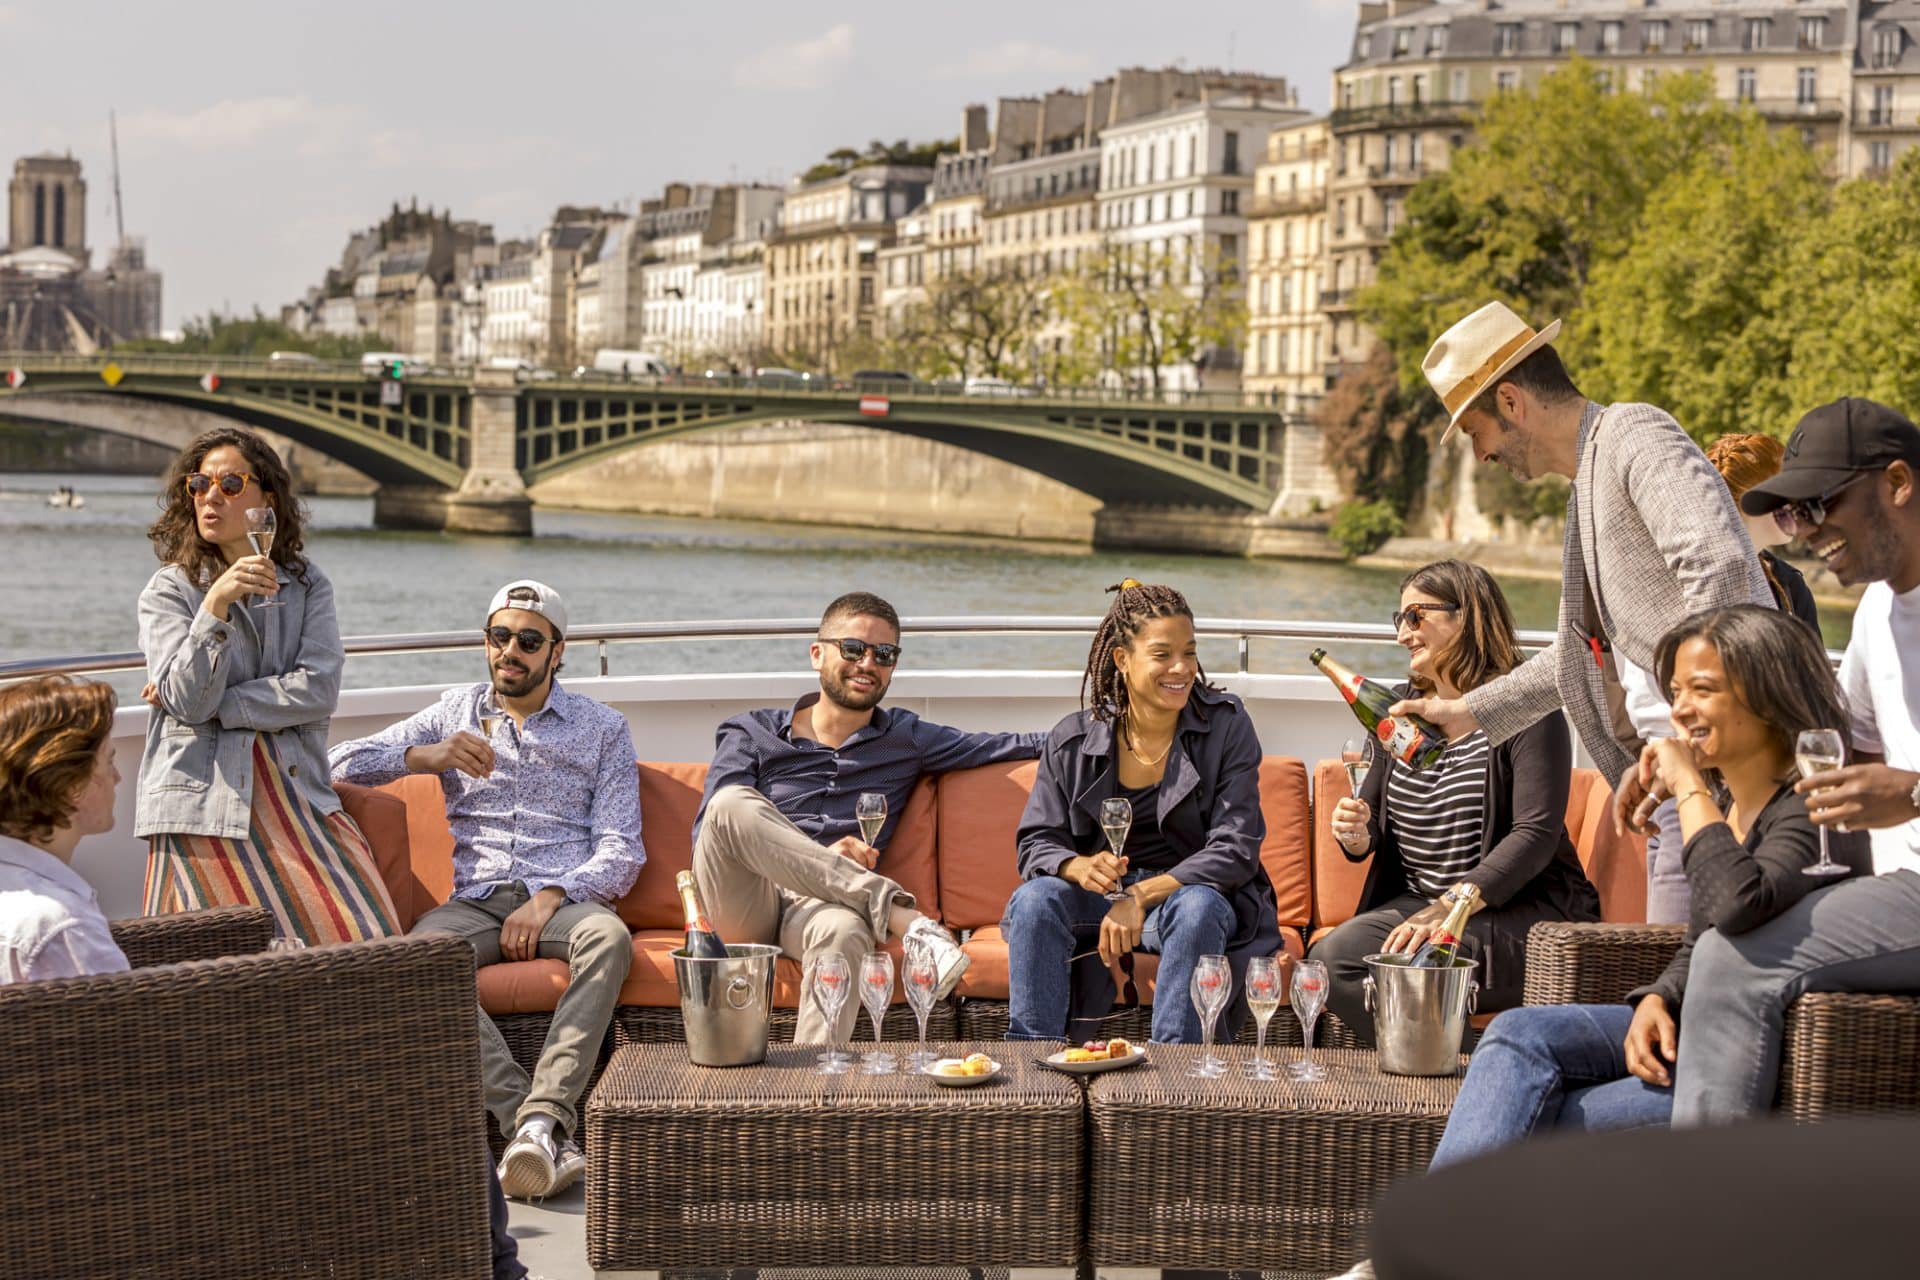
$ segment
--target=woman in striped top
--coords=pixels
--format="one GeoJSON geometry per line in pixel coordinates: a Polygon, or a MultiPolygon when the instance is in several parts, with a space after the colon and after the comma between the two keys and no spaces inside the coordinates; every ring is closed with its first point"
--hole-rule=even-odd
{"type": "MultiPolygon", "coordinates": [[[[1380,952],[1414,952],[1427,940],[1452,905],[1447,892],[1464,880],[1476,884],[1481,895],[1463,943],[1466,953],[1482,960],[1480,1009],[1505,1009],[1521,1002],[1527,929],[1538,920],[1598,920],[1599,896],[1584,874],[1564,825],[1572,763],[1571,734],[1557,711],[1497,747],[1479,731],[1450,744],[1437,766],[1417,772],[1377,753],[1359,797],[1342,798],[1332,813],[1332,831],[1350,861],[1372,860],[1356,915],[1314,944],[1309,954],[1327,964],[1332,982],[1328,1004],[1365,1044],[1373,1044],[1373,1022],[1363,1003],[1364,957],[1380,952]]],[[[1402,582],[1400,610],[1393,615],[1398,642],[1409,651],[1409,682],[1397,692],[1454,698],[1511,669],[1520,661],[1510,609],[1492,575],[1477,566],[1449,558],[1414,571],[1402,582]]]]}

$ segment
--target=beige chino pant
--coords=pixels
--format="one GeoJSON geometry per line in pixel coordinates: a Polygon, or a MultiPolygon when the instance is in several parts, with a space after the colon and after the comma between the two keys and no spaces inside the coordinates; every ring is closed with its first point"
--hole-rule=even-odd
{"type": "MultiPolygon", "coordinates": [[[[482,1008],[478,1014],[482,1051],[482,1080],[485,1105],[508,1138],[528,1116],[537,1113],[553,1117],[563,1135],[571,1135],[577,1128],[578,1104],[591,1073],[633,958],[630,931],[612,908],[597,902],[566,902],[548,919],[537,946],[537,956],[568,961],[569,983],[556,1005],[538,1063],[531,1077],[515,1061],[496,1023],[482,1008]]],[[[531,897],[522,882],[498,886],[486,899],[454,899],[422,915],[409,932],[458,936],[474,947],[479,966],[501,962],[500,929],[504,919],[531,897]]]]}
{"type": "Polygon", "coordinates": [[[720,789],[707,804],[692,862],[702,898],[723,940],[776,945],[802,962],[803,980],[795,1040],[796,1044],[851,1041],[861,1008],[856,992],[861,959],[887,939],[892,906],[914,906],[914,898],[895,882],[827,849],[797,828],[761,792],[739,784],[720,789]],[[850,994],[832,1028],[812,998],[814,962],[830,950],[847,957],[850,994]]]}

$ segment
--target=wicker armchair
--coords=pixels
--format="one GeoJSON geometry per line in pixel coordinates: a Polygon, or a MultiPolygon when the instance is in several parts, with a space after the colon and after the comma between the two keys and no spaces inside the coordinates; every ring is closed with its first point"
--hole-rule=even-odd
{"type": "Polygon", "coordinates": [[[0,1102],[17,1154],[0,1165],[0,1232],[7,1240],[9,1277],[127,1276],[235,1280],[275,1277],[487,1277],[490,1271],[472,949],[459,939],[403,938],[138,969],[128,973],[0,987],[0,1102]]]}
{"type": "Polygon", "coordinates": [[[275,930],[271,914],[263,908],[234,906],[156,916],[130,918],[111,922],[112,935],[134,969],[257,953],[266,950],[275,930]]]}
{"type": "MultiPolygon", "coordinates": [[[[1796,1121],[1817,1121],[1844,1115],[1920,1109],[1920,997],[1848,993],[1809,993],[1798,998],[1785,1012],[1778,1108],[1796,1121]]],[[[1621,1000],[1628,991],[1657,977],[1676,951],[1685,932],[1681,926],[1597,924],[1551,922],[1534,925],[1528,935],[1525,1004],[1600,1003],[1621,1000]]]]}

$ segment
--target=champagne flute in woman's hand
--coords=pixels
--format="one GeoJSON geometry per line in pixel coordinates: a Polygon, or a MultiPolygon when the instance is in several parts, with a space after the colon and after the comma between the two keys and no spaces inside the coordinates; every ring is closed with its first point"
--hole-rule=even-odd
{"type": "MultiPolygon", "coordinates": [[[[256,555],[269,556],[276,534],[276,517],[271,507],[263,506],[246,510],[247,539],[256,555]]],[[[251,602],[258,607],[279,607],[282,602],[270,596],[258,596],[251,602]]]]}
{"type": "MultiPolygon", "coordinates": [[[[1131,801],[1125,797],[1112,797],[1102,801],[1100,814],[1103,833],[1115,859],[1122,863],[1121,874],[1125,873],[1123,853],[1133,819],[1133,811],[1131,801]]],[[[1121,901],[1127,898],[1128,894],[1124,887],[1117,887],[1104,895],[1108,901],[1121,901]]]]}
{"type": "Polygon", "coordinates": [[[1350,795],[1358,799],[1367,776],[1370,763],[1367,751],[1367,739],[1349,738],[1343,743],[1341,757],[1342,764],[1350,785],[1350,795]]]}
{"type": "MultiPolygon", "coordinates": [[[[1844,762],[1844,739],[1837,729],[1815,729],[1801,732],[1796,739],[1795,748],[1796,765],[1803,778],[1838,769],[1844,762]]],[[[1830,857],[1827,826],[1816,823],[1819,834],[1820,858],[1815,864],[1802,868],[1803,874],[1820,877],[1846,875],[1851,869],[1845,865],[1833,862],[1830,857]]]]}

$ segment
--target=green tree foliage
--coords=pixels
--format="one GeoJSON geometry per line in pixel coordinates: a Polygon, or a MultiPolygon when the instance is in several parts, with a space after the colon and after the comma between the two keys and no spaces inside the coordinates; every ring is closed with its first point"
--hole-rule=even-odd
{"type": "Polygon", "coordinates": [[[906,309],[886,331],[886,340],[898,347],[898,367],[909,368],[924,377],[944,378],[968,375],[1032,376],[1027,366],[1030,348],[1047,315],[1045,304],[1053,286],[1048,280],[1018,272],[989,272],[979,269],[954,272],[927,282],[925,300],[906,309]]]}
{"type": "Polygon", "coordinates": [[[861,165],[880,164],[932,167],[939,156],[960,150],[960,139],[952,138],[916,143],[903,139],[888,143],[878,139],[870,141],[865,150],[842,146],[828,153],[827,157],[804,172],[801,179],[806,183],[835,177],[861,165]]]}
{"type": "Polygon", "coordinates": [[[1439,401],[1424,385],[1408,389],[1397,374],[1391,353],[1377,345],[1372,356],[1357,369],[1347,373],[1333,386],[1319,404],[1315,418],[1322,429],[1325,459],[1345,490],[1360,499],[1381,500],[1400,512],[1409,509],[1423,482],[1432,441],[1437,440],[1447,421],[1439,401]]]}
{"type": "Polygon", "coordinates": [[[1384,501],[1357,500],[1345,504],[1336,511],[1329,527],[1328,536],[1351,558],[1370,553],[1403,531],[1403,520],[1392,504],[1384,501]]]}
{"type": "Polygon", "coordinates": [[[1773,429],[1784,433],[1805,411],[1843,395],[1866,395],[1920,419],[1920,260],[1920,148],[1908,148],[1885,179],[1863,178],[1842,184],[1824,215],[1799,229],[1782,249],[1791,259],[1768,300],[1768,310],[1791,335],[1783,399],[1791,409],[1773,429]]]}
{"type": "Polygon", "coordinates": [[[1798,415],[1786,376],[1789,356],[1810,326],[1796,279],[1809,267],[1820,271],[1840,243],[1810,230],[1823,219],[1833,194],[1814,153],[1788,132],[1773,133],[1756,115],[1744,114],[1730,137],[1707,148],[1650,194],[1630,250],[1596,267],[1572,343],[1596,396],[1660,404],[1703,444],[1727,432],[1758,431],[1784,436],[1798,415]],[[1817,248],[1810,262],[1797,262],[1796,244],[1817,248]]]}
{"type": "Polygon", "coordinates": [[[1408,196],[1406,226],[1396,233],[1378,266],[1377,283],[1362,290],[1358,302],[1362,317],[1396,354],[1401,376],[1411,387],[1420,383],[1419,361],[1434,337],[1459,317],[1496,298],[1538,323],[1579,312],[1595,269],[1630,250],[1650,193],[1742,129],[1739,113],[1713,101],[1710,82],[1700,75],[1665,77],[1651,96],[1606,93],[1592,63],[1575,58],[1528,91],[1498,95],[1483,106],[1472,143],[1452,154],[1447,170],[1426,180],[1408,196]]]}
{"type": "Polygon", "coordinates": [[[1210,254],[1196,261],[1183,245],[1155,254],[1146,245],[1107,243],[1081,259],[1078,269],[1063,279],[1051,297],[1069,331],[1063,354],[1062,369],[1108,371],[1147,383],[1158,392],[1166,366],[1195,362],[1216,349],[1236,349],[1246,329],[1247,307],[1236,265],[1210,254]]]}
{"type": "Polygon", "coordinates": [[[251,317],[224,317],[210,313],[206,317],[185,322],[179,340],[143,339],[116,344],[115,351],[266,358],[272,351],[298,351],[326,360],[351,360],[368,351],[382,350],[387,344],[377,335],[354,337],[313,333],[298,333],[256,309],[251,317]]]}

